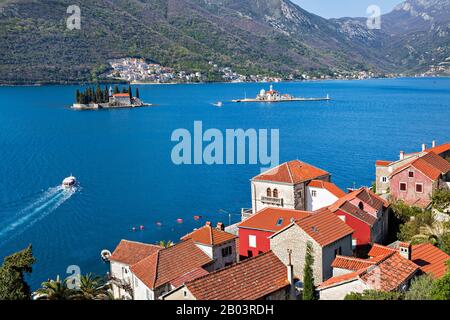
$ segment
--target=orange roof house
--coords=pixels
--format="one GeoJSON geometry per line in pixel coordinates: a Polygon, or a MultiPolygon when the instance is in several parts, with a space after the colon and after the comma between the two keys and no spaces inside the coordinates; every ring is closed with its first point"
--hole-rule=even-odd
{"type": "Polygon", "coordinates": [[[214,228],[208,221],[206,225],[182,237],[181,240],[185,241],[191,239],[196,243],[210,246],[214,246],[222,244],[234,240],[238,237],[230,233],[226,232],[221,229],[221,224],[219,223],[218,227],[214,228]]]}
{"type": "Polygon", "coordinates": [[[278,299],[285,299],[291,284],[289,280],[287,268],[273,252],[268,252],[258,256],[233,265],[224,269],[209,274],[186,283],[184,286],[164,296],[163,299],[168,300],[243,300],[278,299]]]}
{"type": "Polygon", "coordinates": [[[297,184],[306,181],[310,181],[315,179],[319,177],[324,177],[329,176],[329,173],[323,170],[298,160],[288,162],[284,163],[272,169],[253,178],[254,181],[263,181],[278,182],[292,184],[297,184]]]}
{"type": "Polygon", "coordinates": [[[162,247],[155,245],[148,244],[125,240],[122,240],[113,252],[110,258],[110,261],[113,261],[128,265],[132,265],[162,249],[162,247]]]}

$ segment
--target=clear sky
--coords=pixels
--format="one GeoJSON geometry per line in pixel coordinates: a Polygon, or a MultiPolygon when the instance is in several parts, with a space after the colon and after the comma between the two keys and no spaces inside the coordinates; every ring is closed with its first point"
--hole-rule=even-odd
{"type": "Polygon", "coordinates": [[[355,17],[364,17],[368,16],[367,9],[370,5],[376,5],[380,7],[383,14],[391,11],[395,6],[404,1],[400,0],[290,0],[310,12],[326,18],[355,17]]]}

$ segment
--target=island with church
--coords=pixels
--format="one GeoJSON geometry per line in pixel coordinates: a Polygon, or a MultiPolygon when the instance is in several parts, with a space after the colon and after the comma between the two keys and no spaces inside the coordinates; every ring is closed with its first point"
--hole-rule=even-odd
{"type": "Polygon", "coordinates": [[[110,85],[109,90],[106,86],[103,90],[99,85],[95,88],[91,87],[86,88],[83,92],[79,90],[76,91],[76,102],[71,107],[72,109],[79,110],[93,110],[119,108],[131,108],[152,106],[152,104],[145,103],[140,99],[139,88],[136,88],[134,97],[131,86],[125,87],[120,90],[119,86],[115,84],[114,89],[110,85]]]}

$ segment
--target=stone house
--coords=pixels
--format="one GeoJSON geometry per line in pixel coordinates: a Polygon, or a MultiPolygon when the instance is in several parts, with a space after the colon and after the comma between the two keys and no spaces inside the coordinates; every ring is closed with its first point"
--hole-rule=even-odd
{"type": "Polygon", "coordinates": [[[311,243],[313,249],[314,259],[313,272],[316,285],[332,277],[332,269],[331,265],[337,255],[352,255],[352,236],[353,230],[334,214],[327,209],[322,210],[302,219],[293,222],[283,229],[276,233],[270,236],[270,248],[286,265],[290,261],[289,252],[291,252],[291,260],[294,267],[294,276],[303,280],[303,270],[305,263],[305,259],[307,244],[311,243]]]}
{"type": "Polygon", "coordinates": [[[255,257],[238,263],[226,268],[187,282],[182,286],[175,290],[163,296],[162,299],[167,300],[276,300],[281,300],[296,299],[295,286],[295,279],[293,275],[292,266],[283,264],[277,256],[272,252],[268,252],[255,257]]]}
{"type": "MultiPolygon", "coordinates": [[[[250,214],[254,214],[267,207],[282,208],[298,210],[307,210],[307,186],[313,180],[321,180],[329,182],[331,178],[330,173],[298,160],[282,164],[255,177],[251,181],[252,207],[250,214]]],[[[246,210],[243,214],[243,219],[248,218],[250,212],[246,210]]]]}
{"type": "Polygon", "coordinates": [[[389,177],[391,186],[391,195],[394,200],[401,200],[407,204],[425,208],[430,205],[433,192],[439,188],[449,188],[450,184],[450,163],[433,152],[430,152],[414,161],[396,169],[389,177]]]}

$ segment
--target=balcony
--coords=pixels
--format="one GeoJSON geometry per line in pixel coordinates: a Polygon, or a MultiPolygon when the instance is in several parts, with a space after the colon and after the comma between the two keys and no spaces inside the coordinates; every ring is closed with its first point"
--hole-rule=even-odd
{"type": "Polygon", "coordinates": [[[261,197],[261,202],[268,205],[281,206],[282,208],[283,204],[283,199],[281,198],[276,198],[264,196],[261,197]]]}
{"type": "Polygon", "coordinates": [[[241,212],[241,220],[243,221],[251,217],[253,213],[253,211],[254,210],[250,209],[243,208],[241,212]]]}

